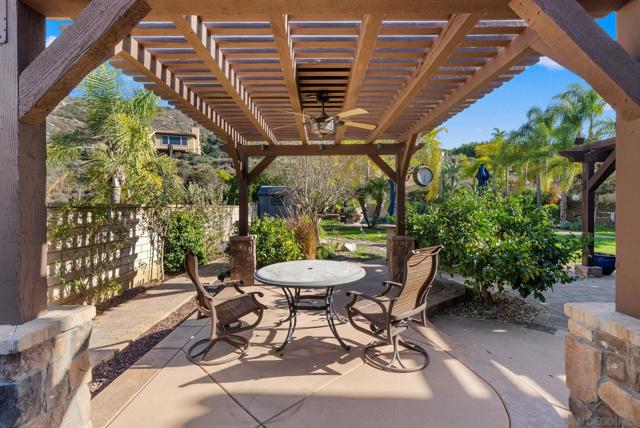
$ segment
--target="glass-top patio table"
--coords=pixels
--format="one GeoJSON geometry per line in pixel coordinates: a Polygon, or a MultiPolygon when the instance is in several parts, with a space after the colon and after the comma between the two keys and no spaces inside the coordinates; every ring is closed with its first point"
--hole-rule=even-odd
{"type": "Polygon", "coordinates": [[[333,297],[335,289],[362,279],[365,275],[364,269],[353,263],[338,261],[316,260],[301,260],[274,264],[259,269],[255,274],[255,278],[263,284],[280,287],[283,291],[288,304],[289,314],[281,323],[288,321],[289,325],[286,338],[277,351],[282,351],[292,339],[297,324],[297,311],[302,310],[320,310],[324,311],[330,329],[334,336],[343,348],[348,351],[350,347],[342,340],[337,331],[335,321],[341,321],[333,306],[333,297]],[[301,294],[303,289],[313,289],[324,290],[324,294],[301,294]],[[324,304],[301,304],[306,300],[324,301],[324,304]]]}

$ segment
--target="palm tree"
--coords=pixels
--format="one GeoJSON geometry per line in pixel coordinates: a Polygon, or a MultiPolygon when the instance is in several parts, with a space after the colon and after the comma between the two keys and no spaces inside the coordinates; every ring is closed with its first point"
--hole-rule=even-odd
{"type": "Polygon", "coordinates": [[[542,193],[543,187],[548,187],[549,182],[548,167],[549,161],[556,152],[554,142],[558,117],[558,113],[556,109],[550,108],[543,110],[538,107],[532,107],[527,114],[527,122],[520,127],[513,135],[513,142],[518,150],[519,159],[521,164],[524,164],[526,169],[536,175],[536,199],[539,206],[542,202],[542,193]]]}
{"type": "Polygon", "coordinates": [[[135,183],[152,175],[159,180],[159,176],[153,172],[158,171],[156,150],[152,139],[151,122],[157,111],[158,98],[149,91],[141,90],[134,93],[130,97],[126,97],[121,88],[118,72],[103,65],[88,75],[82,85],[82,99],[86,105],[88,129],[84,132],[78,131],[53,135],[48,148],[48,159],[50,163],[81,159],[82,163],[72,169],[70,173],[83,173],[99,192],[94,198],[98,201],[109,200],[113,203],[120,203],[124,199],[129,200],[136,188],[135,183]]]}
{"type": "Polygon", "coordinates": [[[562,121],[577,128],[578,134],[586,138],[587,143],[611,136],[615,133],[615,120],[604,116],[606,110],[607,104],[597,92],[591,88],[585,87],[579,84],[572,84],[566,91],[553,98],[556,102],[555,106],[562,121]]]}
{"type": "Polygon", "coordinates": [[[456,157],[447,157],[443,163],[442,172],[442,184],[443,194],[453,194],[462,187],[461,172],[462,174],[462,162],[456,157]]]}
{"type": "MultiPolygon", "coordinates": [[[[574,83],[564,92],[554,97],[555,103],[552,107],[556,110],[560,121],[556,134],[556,140],[555,147],[557,151],[568,149],[574,145],[575,138],[579,136],[585,137],[587,143],[611,136],[615,133],[615,121],[610,118],[604,117],[606,103],[595,90],[574,83]]],[[[567,159],[559,156],[554,158],[550,169],[555,173],[561,189],[560,216],[562,223],[567,221],[567,196],[580,169],[580,164],[572,163],[567,159]]]]}

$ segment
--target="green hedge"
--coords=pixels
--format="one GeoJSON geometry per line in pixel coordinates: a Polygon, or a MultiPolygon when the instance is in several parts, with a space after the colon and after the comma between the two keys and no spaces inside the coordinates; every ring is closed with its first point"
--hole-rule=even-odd
{"type": "Polygon", "coordinates": [[[534,196],[529,193],[507,197],[489,192],[481,195],[468,191],[459,191],[425,213],[419,212],[416,205],[409,206],[407,218],[407,233],[415,237],[419,246],[442,245],[441,266],[450,273],[457,273],[467,278],[467,284],[482,292],[494,289],[501,291],[509,285],[523,297],[533,294],[535,298],[544,301],[543,291],[552,288],[553,284],[572,281],[567,266],[581,249],[580,239],[555,235],[555,226],[549,208],[536,206],[534,196]]]}
{"type": "Polygon", "coordinates": [[[302,253],[299,244],[297,243],[294,229],[288,225],[288,223],[282,219],[276,218],[265,218],[252,221],[250,229],[250,233],[256,235],[256,258],[257,266],[260,267],[276,263],[293,260],[298,260],[302,258],[302,253]]]}
{"type": "Polygon", "coordinates": [[[166,273],[173,274],[184,271],[184,255],[186,250],[191,250],[198,258],[201,263],[205,261],[205,229],[206,219],[202,214],[189,210],[182,210],[174,213],[169,226],[164,246],[164,268],[166,273]]]}

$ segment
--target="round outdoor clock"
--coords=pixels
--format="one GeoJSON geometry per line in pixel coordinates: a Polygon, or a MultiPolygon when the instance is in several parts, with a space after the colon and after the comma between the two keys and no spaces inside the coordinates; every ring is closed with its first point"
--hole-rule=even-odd
{"type": "Polygon", "coordinates": [[[428,186],[433,180],[433,173],[429,167],[423,166],[418,166],[414,171],[413,175],[414,181],[417,185],[422,186],[428,186]]]}

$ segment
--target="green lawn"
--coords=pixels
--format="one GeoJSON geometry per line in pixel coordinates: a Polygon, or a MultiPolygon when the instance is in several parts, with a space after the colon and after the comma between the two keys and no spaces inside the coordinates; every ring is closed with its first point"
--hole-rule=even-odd
{"type": "Polygon", "coordinates": [[[616,255],[616,243],[615,239],[596,237],[595,240],[595,251],[601,253],[612,254],[616,255]]]}
{"type": "Polygon", "coordinates": [[[610,227],[600,226],[596,228],[596,235],[608,236],[613,237],[615,238],[616,234],[615,227],[610,227]]]}
{"type": "Polygon", "coordinates": [[[325,233],[328,238],[358,239],[378,243],[382,243],[386,242],[386,234],[384,230],[372,228],[345,225],[338,222],[326,220],[322,220],[320,224],[325,233]]]}

